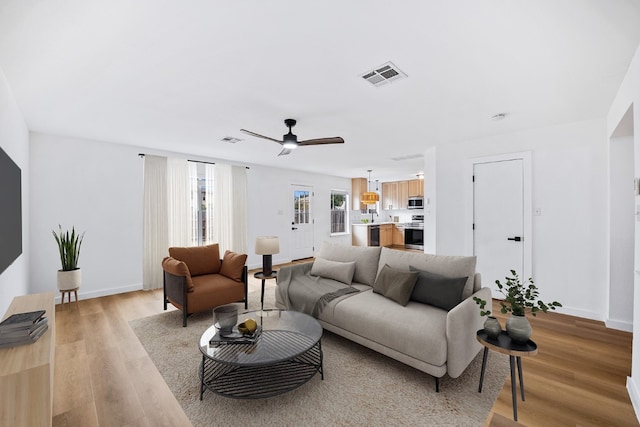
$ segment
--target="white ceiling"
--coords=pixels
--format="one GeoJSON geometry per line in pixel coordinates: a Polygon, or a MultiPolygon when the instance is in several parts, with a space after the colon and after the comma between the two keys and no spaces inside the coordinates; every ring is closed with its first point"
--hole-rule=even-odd
{"type": "Polygon", "coordinates": [[[82,137],[217,158],[347,176],[366,176],[366,169],[373,169],[372,179],[408,179],[423,168],[423,159],[395,161],[390,158],[423,154],[428,147],[484,136],[605,116],[640,40],[640,0],[420,0],[402,1],[186,0],[0,0],[0,64],[31,131],[82,137]],[[280,145],[239,133],[240,127],[276,138],[287,132],[282,120],[289,117],[299,120],[294,130],[300,140],[342,135],[345,145],[304,147],[279,158],[280,145]],[[409,78],[376,88],[359,75],[388,61],[394,62],[409,78]],[[218,141],[227,135],[244,139],[234,145],[218,141]],[[493,122],[491,115],[507,112],[507,119],[493,122]]]}

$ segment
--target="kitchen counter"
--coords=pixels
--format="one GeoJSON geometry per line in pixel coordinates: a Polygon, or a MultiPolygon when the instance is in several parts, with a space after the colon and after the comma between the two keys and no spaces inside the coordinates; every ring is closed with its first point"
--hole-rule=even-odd
{"type": "Polygon", "coordinates": [[[354,223],[351,225],[356,226],[364,226],[379,225],[394,224],[399,226],[403,226],[406,224],[402,222],[370,222],[368,223],[354,223]]]}

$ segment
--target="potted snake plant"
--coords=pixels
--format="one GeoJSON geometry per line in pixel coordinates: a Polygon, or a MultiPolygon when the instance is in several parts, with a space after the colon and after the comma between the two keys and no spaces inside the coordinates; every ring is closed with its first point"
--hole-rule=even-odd
{"type": "Polygon", "coordinates": [[[57,271],[57,286],[60,291],[74,290],[80,287],[81,281],[81,271],[78,264],[81,246],[84,236],[84,232],[78,235],[73,227],[70,233],[68,230],[63,231],[60,225],[58,233],[52,230],[53,235],[58,246],[62,269],[57,271]]]}

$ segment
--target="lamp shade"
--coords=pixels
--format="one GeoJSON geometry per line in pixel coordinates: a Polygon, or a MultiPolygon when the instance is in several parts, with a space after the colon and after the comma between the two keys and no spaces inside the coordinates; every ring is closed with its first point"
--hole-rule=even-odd
{"type": "Polygon", "coordinates": [[[361,203],[366,204],[374,204],[379,201],[379,197],[378,193],[374,192],[372,192],[366,191],[368,192],[364,192],[361,196],[361,203]]]}
{"type": "Polygon", "coordinates": [[[264,255],[279,254],[279,240],[277,236],[261,236],[256,238],[255,253],[259,255],[264,255]]]}

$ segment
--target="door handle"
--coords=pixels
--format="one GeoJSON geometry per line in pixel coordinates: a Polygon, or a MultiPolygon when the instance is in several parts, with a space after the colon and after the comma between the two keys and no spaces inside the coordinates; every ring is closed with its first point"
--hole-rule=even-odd
{"type": "Polygon", "coordinates": [[[296,227],[292,227],[292,230],[296,230],[299,228],[296,227]]]}
{"type": "Polygon", "coordinates": [[[522,241],[522,238],[519,236],[514,236],[516,237],[508,238],[506,239],[510,241],[514,241],[518,242],[522,241]]]}

